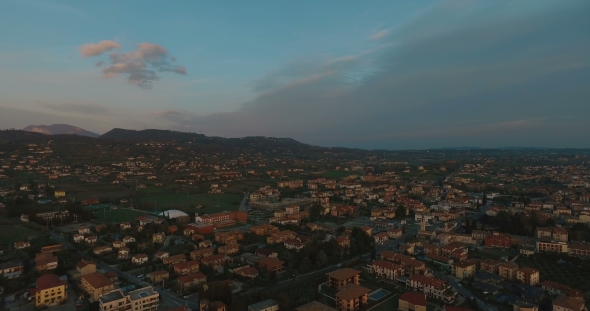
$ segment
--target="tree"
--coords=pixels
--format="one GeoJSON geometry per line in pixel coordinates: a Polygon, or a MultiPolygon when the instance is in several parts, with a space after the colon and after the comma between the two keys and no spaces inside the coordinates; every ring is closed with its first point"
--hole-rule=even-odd
{"type": "Polygon", "coordinates": [[[304,273],[310,272],[312,268],[312,264],[309,258],[307,257],[305,257],[301,262],[300,266],[300,270],[304,273]]]}
{"type": "Polygon", "coordinates": [[[324,251],[322,250],[320,250],[317,254],[316,259],[316,263],[318,267],[323,267],[328,263],[328,259],[324,251]]]}
{"type": "Polygon", "coordinates": [[[484,190],[482,200],[482,204],[485,206],[487,203],[487,195],[485,191],[484,190]]]}
{"type": "Polygon", "coordinates": [[[407,214],[405,207],[402,205],[400,205],[395,211],[395,217],[399,219],[402,218],[406,217],[406,212],[407,214]]]}
{"type": "Polygon", "coordinates": [[[376,246],[373,244],[371,248],[371,257],[374,261],[376,258],[376,246]]]}

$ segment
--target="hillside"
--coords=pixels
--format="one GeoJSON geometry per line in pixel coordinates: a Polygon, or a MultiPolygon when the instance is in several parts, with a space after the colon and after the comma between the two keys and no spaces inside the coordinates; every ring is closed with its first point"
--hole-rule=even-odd
{"type": "Polygon", "coordinates": [[[99,137],[100,135],[83,129],[78,127],[66,124],[53,124],[51,125],[30,125],[24,128],[23,131],[39,133],[49,135],[59,135],[63,134],[84,136],[91,137],[99,137]]]}

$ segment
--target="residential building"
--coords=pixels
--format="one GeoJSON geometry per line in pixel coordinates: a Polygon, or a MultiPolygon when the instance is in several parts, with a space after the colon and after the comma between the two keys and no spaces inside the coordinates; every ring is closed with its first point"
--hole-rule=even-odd
{"type": "Polygon", "coordinates": [[[279,307],[278,302],[273,299],[266,299],[268,300],[261,301],[257,303],[249,305],[248,307],[248,311],[278,311],[279,307]]]}
{"type": "Polygon", "coordinates": [[[486,271],[491,273],[498,274],[498,273],[500,262],[496,260],[490,259],[485,259],[480,262],[480,270],[486,271]]]}
{"type": "Polygon", "coordinates": [[[96,265],[94,262],[87,260],[83,259],[76,264],[76,269],[80,274],[82,276],[96,272],[96,265]]]}
{"type": "Polygon", "coordinates": [[[68,298],[67,287],[67,281],[60,279],[56,274],[48,274],[40,277],[36,280],[36,288],[30,290],[30,297],[34,297],[36,308],[45,308],[62,304],[66,302],[68,298]]]}
{"type": "Polygon", "coordinates": [[[163,264],[166,265],[170,265],[186,261],[186,257],[185,254],[177,254],[177,255],[166,257],[162,259],[163,264]]]}
{"type": "Polygon", "coordinates": [[[169,271],[159,270],[158,271],[154,271],[149,274],[150,281],[153,283],[159,283],[169,279],[169,271]]]}
{"type": "Polygon", "coordinates": [[[370,289],[363,287],[353,283],[350,283],[341,288],[335,295],[336,304],[337,308],[341,311],[350,311],[359,310],[360,308],[368,303],[368,295],[371,291],[370,289]]]}
{"type": "Polygon", "coordinates": [[[570,243],[572,244],[568,244],[568,247],[570,256],[581,257],[590,257],[590,245],[588,244],[580,244],[570,243]]]}
{"type": "Polygon", "coordinates": [[[398,306],[399,304],[398,310],[403,311],[426,311],[427,301],[426,303],[426,298],[425,294],[421,293],[413,292],[406,292],[399,297],[398,306]]]}
{"type": "Polygon", "coordinates": [[[221,254],[216,254],[218,255],[213,255],[202,258],[201,261],[202,265],[207,266],[209,266],[215,269],[216,269],[223,266],[226,260],[226,256],[221,254]]]}
{"type": "Polygon", "coordinates": [[[507,234],[505,234],[497,232],[493,232],[493,234],[486,236],[484,240],[484,244],[486,247],[505,248],[510,248],[511,246],[511,237],[507,234]]]}
{"type": "Polygon", "coordinates": [[[37,271],[47,271],[52,270],[57,268],[58,264],[58,258],[51,253],[37,253],[35,259],[35,266],[37,271]]]}
{"type": "Polygon", "coordinates": [[[157,233],[154,233],[152,236],[152,242],[155,243],[163,243],[165,239],[165,233],[161,232],[157,233]]]}
{"type": "Polygon", "coordinates": [[[118,249],[118,254],[117,258],[120,259],[126,259],[128,258],[130,253],[130,249],[127,247],[122,247],[118,249]]]}
{"type": "Polygon", "coordinates": [[[110,252],[112,251],[112,248],[108,246],[99,246],[93,250],[94,254],[98,255],[110,252]]]}
{"type": "Polygon", "coordinates": [[[146,254],[137,254],[133,256],[132,257],[131,262],[136,265],[140,265],[146,263],[148,260],[148,255],[146,254]]]}
{"type": "Polygon", "coordinates": [[[195,273],[184,276],[179,277],[178,276],[177,281],[182,291],[195,286],[199,284],[206,283],[207,277],[207,276],[199,272],[195,273]]]}
{"type": "Polygon", "coordinates": [[[474,275],[476,271],[476,267],[475,263],[468,261],[461,261],[459,262],[454,262],[451,266],[452,275],[460,279],[470,278],[474,275]]]}
{"type": "Polygon", "coordinates": [[[356,270],[348,268],[343,268],[330,272],[326,274],[327,278],[327,285],[335,289],[339,289],[349,284],[353,284],[360,285],[360,275],[361,271],[356,270]]]}
{"type": "Polygon", "coordinates": [[[563,253],[567,253],[568,251],[568,244],[565,242],[554,241],[544,240],[538,240],[536,243],[536,251],[539,252],[548,252],[563,253]]]}
{"type": "Polygon", "coordinates": [[[157,252],[156,254],[155,252],[154,258],[159,260],[163,260],[165,258],[169,257],[169,253],[167,252],[157,252]]]}
{"type": "Polygon", "coordinates": [[[563,294],[569,297],[576,298],[584,298],[584,292],[579,290],[573,289],[567,286],[553,281],[546,280],[540,283],[541,288],[547,292],[552,295],[556,295],[563,294]]]}
{"type": "Polygon", "coordinates": [[[526,284],[533,285],[533,286],[539,283],[540,275],[540,274],[539,270],[527,267],[522,267],[517,270],[517,280],[518,280],[526,284]]]}
{"type": "Polygon", "coordinates": [[[95,301],[98,301],[98,298],[103,294],[111,291],[114,286],[112,281],[107,278],[104,274],[96,272],[85,275],[81,277],[81,286],[89,296],[89,297],[95,301]]]}
{"type": "Polygon", "coordinates": [[[388,261],[382,260],[377,260],[367,265],[366,269],[369,273],[373,274],[378,277],[386,278],[392,280],[396,280],[400,277],[404,275],[404,271],[402,266],[388,261]]]}
{"type": "Polygon", "coordinates": [[[239,244],[228,244],[230,245],[220,246],[217,249],[218,254],[228,255],[232,255],[237,253],[240,251],[240,247],[239,244]]]}
{"type": "Polygon", "coordinates": [[[201,260],[199,259],[206,257],[211,256],[215,253],[214,252],[213,248],[207,248],[203,249],[195,250],[189,253],[190,257],[193,260],[201,260]]]}
{"type": "Polygon", "coordinates": [[[588,310],[585,304],[584,299],[580,299],[568,297],[564,295],[559,295],[553,302],[553,311],[588,311],[588,310]]]}
{"type": "Polygon", "coordinates": [[[404,268],[404,272],[408,275],[417,274],[422,274],[426,269],[425,263],[403,254],[393,252],[389,251],[381,251],[381,259],[393,262],[399,264],[404,268]]]}
{"type": "Polygon", "coordinates": [[[515,280],[517,276],[517,274],[518,266],[515,264],[511,262],[503,262],[505,263],[501,263],[498,267],[498,274],[504,278],[510,280],[515,280]]]}
{"type": "Polygon", "coordinates": [[[99,298],[99,311],[156,311],[159,306],[159,293],[155,291],[151,286],[130,291],[126,295],[121,289],[117,289],[105,294],[99,298]]]}
{"type": "Polygon", "coordinates": [[[262,248],[258,248],[255,252],[255,255],[261,258],[271,257],[273,258],[277,258],[278,256],[277,252],[273,251],[269,249],[262,248]]]}
{"type": "Polygon", "coordinates": [[[434,298],[443,301],[447,303],[452,303],[456,297],[456,293],[452,290],[449,284],[442,280],[432,277],[421,275],[411,275],[406,280],[406,289],[410,289],[414,291],[422,292],[428,297],[434,298]]]}
{"type": "Polygon", "coordinates": [[[29,248],[30,246],[30,242],[26,241],[21,241],[19,242],[15,242],[14,244],[14,248],[17,249],[22,249],[29,248]]]}
{"type": "Polygon", "coordinates": [[[252,278],[256,278],[259,274],[258,270],[256,268],[248,266],[241,266],[243,267],[234,268],[232,272],[242,277],[249,278],[254,279],[252,278]]]}
{"type": "Polygon", "coordinates": [[[308,303],[295,308],[295,311],[338,311],[338,310],[316,301],[312,301],[308,303]]]}
{"type": "Polygon", "coordinates": [[[274,271],[278,273],[282,271],[284,267],[284,262],[275,258],[269,257],[265,258],[263,258],[258,261],[258,266],[259,268],[267,271],[270,272],[274,271]]]}
{"type": "Polygon", "coordinates": [[[131,310],[131,303],[129,295],[125,295],[121,289],[116,289],[102,295],[98,298],[99,306],[99,311],[124,311],[131,310]]]}
{"type": "Polygon", "coordinates": [[[567,242],[568,240],[568,232],[564,228],[552,227],[542,227],[536,229],[536,237],[539,239],[543,239],[556,241],[567,242]]]}
{"type": "Polygon", "coordinates": [[[184,275],[193,274],[199,271],[199,265],[200,267],[199,261],[195,260],[190,260],[192,261],[188,261],[180,263],[174,264],[173,267],[174,270],[177,275],[184,275]]]}

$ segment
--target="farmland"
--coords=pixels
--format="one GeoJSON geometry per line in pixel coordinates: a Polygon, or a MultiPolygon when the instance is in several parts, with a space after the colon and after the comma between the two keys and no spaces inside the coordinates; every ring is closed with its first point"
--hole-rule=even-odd
{"type": "Polygon", "coordinates": [[[5,244],[12,244],[19,241],[27,241],[29,236],[34,236],[38,237],[42,234],[40,231],[34,230],[21,225],[15,224],[14,225],[10,224],[2,224],[1,227],[2,227],[1,231],[2,233],[0,236],[0,244],[4,245],[5,244]]]}

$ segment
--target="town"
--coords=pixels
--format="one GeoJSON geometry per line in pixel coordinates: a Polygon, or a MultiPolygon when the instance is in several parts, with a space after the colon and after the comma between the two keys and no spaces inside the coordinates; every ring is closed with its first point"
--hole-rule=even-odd
{"type": "Polygon", "coordinates": [[[439,149],[415,151],[375,151],[305,145],[289,139],[258,137],[223,139],[170,131],[109,135],[99,138],[41,134],[10,130],[0,132],[0,288],[2,310],[12,310],[273,311],[352,311],[356,310],[451,311],[483,310],[488,311],[587,311],[590,292],[590,178],[589,150],[570,149],[439,149]]]}

